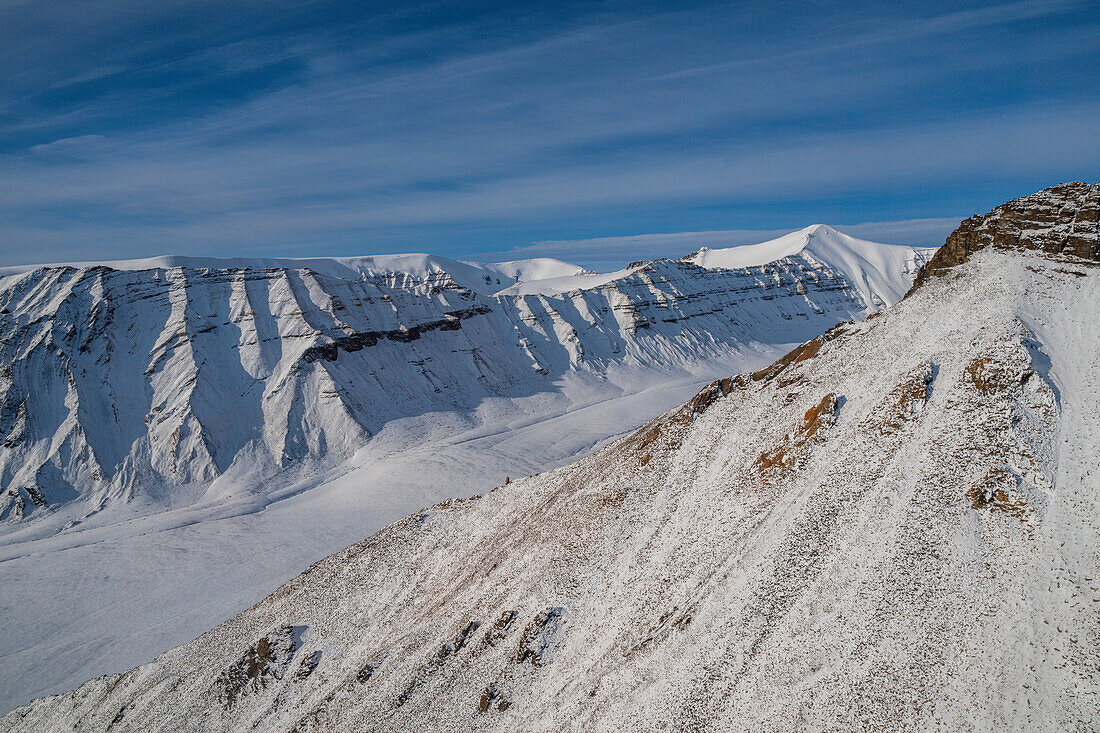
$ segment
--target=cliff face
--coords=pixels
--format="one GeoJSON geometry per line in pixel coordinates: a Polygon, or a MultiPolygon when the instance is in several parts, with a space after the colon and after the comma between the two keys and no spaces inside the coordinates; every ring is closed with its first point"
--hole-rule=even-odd
{"type": "Polygon", "coordinates": [[[1068,255],[1094,261],[1100,260],[1098,237],[1100,230],[1100,183],[1069,182],[1056,185],[1033,194],[1007,202],[984,215],[976,215],[962,222],[920,272],[912,285],[914,290],[930,278],[967,261],[974,252],[989,247],[1005,249],[1035,249],[1049,254],[1068,255]]]}
{"type": "MultiPolygon", "coordinates": [[[[346,458],[389,421],[434,411],[470,411],[489,398],[518,398],[556,390],[555,380],[570,372],[600,379],[613,367],[675,373],[745,350],[801,341],[897,298],[893,292],[864,291],[846,273],[805,257],[787,257],[755,267],[717,270],[668,259],[647,263],[589,285],[589,274],[537,280],[567,285],[512,293],[506,265],[474,272],[463,262],[406,257],[399,262],[407,271],[380,272],[353,262],[305,261],[295,268],[288,261],[144,263],[137,269],[110,266],[44,267],[0,278],[0,521],[20,519],[42,508],[82,499],[93,512],[108,503],[166,495],[178,486],[202,488],[231,469],[255,482],[305,460],[346,458]]],[[[571,273],[563,262],[548,274],[571,273]]]]}

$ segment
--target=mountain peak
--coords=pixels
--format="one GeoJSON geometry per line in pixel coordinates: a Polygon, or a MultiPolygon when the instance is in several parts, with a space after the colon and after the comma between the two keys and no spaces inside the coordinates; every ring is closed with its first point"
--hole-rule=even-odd
{"type": "Polygon", "coordinates": [[[720,249],[701,248],[683,259],[699,266],[712,269],[739,269],[753,267],[788,258],[798,258],[806,266],[826,269],[842,273],[871,310],[897,302],[909,288],[915,274],[931,255],[931,248],[884,244],[860,239],[844,233],[829,225],[814,224],[766,242],[720,249]]]}
{"type": "Polygon", "coordinates": [[[1033,249],[1056,255],[1067,255],[1100,262],[1100,183],[1091,184],[1075,181],[1058,184],[1029,195],[1006,202],[984,215],[975,215],[963,221],[919,273],[910,291],[914,290],[930,278],[967,261],[974,252],[989,247],[1012,250],[1033,249]]]}
{"type": "Polygon", "coordinates": [[[835,235],[843,234],[831,226],[819,223],[808,226],[798,232],[800,234],[804,234],[808,236],[821,235],[826,235],[830,234],[835,235]]]}

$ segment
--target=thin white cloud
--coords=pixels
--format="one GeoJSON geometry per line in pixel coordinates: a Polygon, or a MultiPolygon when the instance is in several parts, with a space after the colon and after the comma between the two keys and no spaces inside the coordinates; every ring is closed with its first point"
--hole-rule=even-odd
{"type": "Polygon", "coordinates": [[[776,64],[782,62],[838,53],[847,49],[877,44],[907,42],[926,36],[945,33],[962,33],[971,29],[1015,22],[1067,12],[1080,5],[1079,0],[1018,0],[1020,1],[956,11],[925,18],[910,19],[902,23],[896,23],[862,32],[855,32],[841,36],[841,40],[782,53],[751,57],[681,69],[652,77],[657,81],[671,80],[714,73],[776,64]]]}
{"type": "Polygon", "coordinates": [[[86,149],[97,144],[105,138],[101,135],[95,134],[89,134],[78,136],[61,138],[48,143],[39,144],[32,147],[31,151],[38,154],[54,153],[59,152],[72,152],[77,150],[86,149]]]}

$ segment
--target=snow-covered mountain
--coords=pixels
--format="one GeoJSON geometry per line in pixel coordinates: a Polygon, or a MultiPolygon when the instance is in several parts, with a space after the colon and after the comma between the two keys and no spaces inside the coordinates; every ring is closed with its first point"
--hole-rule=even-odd
{"type": "MultiPolygon", "coordinates": [[[[790,347],[842,320],[861,317],[875,304],[840,267],[783,253],[743,269],[708,269],[687,261],[641,263],[601,276],[553,259],[483,265],[424,255],[302,260],[225,260],[170,257],[107,263],[0,269],[0,617],[0,712],[35,696],[69,689],[91,676],[130,668],[244,609],[307,566],[426,504],[481,492],[506,479],[567,464],[687,398],[715,376],[761,367],[790,347]]],[[[914,273],[907,260],[874,277],[914,273]]]]}
{"type": "Polygon", "coordinates": [[[518,369],[502,345],[501,323],[482,318],[493,309],[483,294],[528,276],[579,272],[580,268],[549,259],[481,267],[422,255],[329,260],[285,261],[228,261],[163,258],[97,265],[26,268],[0,280],[0,400],[0,477],[5,493],[0,518],[19,517],[35,506],[46,507],[80,497],[95,511],[113,498],[133,499],[140,485],[147,499],[175,486],[206,485],[241,462],[266,472],[304,458],[351,454],[374,429],[395,415],[441,408],[514,386],[518,369]]]}
{"type": "Polygon", "coordinates": [[[877,308],[894,303],[901,299],[912,285],[914,278],[934,250],[895,245],[885,245],[855,238],[826,225],[814,225],[776,239],[758,244],[716,250],[703,248],[684,259],[703,267],[734,269],[752,267],[785,258],[794,258],[811,266],[821,265],[839,273],[853,287],[864,302],[877,308]]]}
{"type": "Polygon", "coordinates": [[[100,264],[7,268],[0,287],[0,520],[20,519],[40,508],[68,505],[69,522],[116,502],[188,501],[261,483],[274,473],[305,461],[347,458],[384,425],[397,418],[437,411],[469,412],[489,398],[511,398],[552,391],[562,374],[581,373],[603,379],[616,367],[674,372],[749,349],[794,343],[901,297],[930,250],[875,245],[846,237],[825,226],[790,235],[810,243],[800,249],[781,240],[753,247],[752,266],[726,270],[731,255],[718,252],[679,261],[659,260],[600,276],[549,258],[484,266],[425,255],[299,260],[218,260],[177,257],[100,264]]]}
{"type": "Polygon", "coordinates": [[[140,668],[90,681],[74,692],[34,702],[0,720],[2,730],[618,730],[1089,729],[1100,717],[1100,656],[1096,604],[1100,602],[1100,489],[1095,416],[1100,413],[1099,263],[1050,233],[1071,218],[1090,246],[1097,241],[1099,184],[1052,188],[986,215],[987,228],[1017,231],[1012,241],[991,238],[952,268],[942,265],[902,302],[865,321],[839,324],[762,369],[714,382],[688,402],[575,464],[500,486],[482,497],[430,506],[318,564],[239,616],[140,668]]]}

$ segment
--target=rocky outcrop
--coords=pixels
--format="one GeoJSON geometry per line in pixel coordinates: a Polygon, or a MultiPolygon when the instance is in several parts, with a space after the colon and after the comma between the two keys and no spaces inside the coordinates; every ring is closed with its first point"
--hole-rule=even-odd
{"type": "Polygon", "coordinates": [[[283,678],[298,646],[295,627],[283,626],[273,630],[247,649],[238,661],[220,674],[215,684],[215,692],[220,703],[227,709],[232,708],[239,698],[261,690],[273,682],[283,678]]]}
{"type": "Polygon", "coordinates": [[[914,282],[910,293],[929,279],[968,260],[973,253],[987,247],[1006,249],[1033,249],[1056,255],[1067,255],[1100,262],[1100,183],[1069,182],[1056,185],[1033,194],[1007,202],[983,216],[976,215],[962,222],[920,272],[914,282]]]}
{"type": "Polygon", "coordinates": [[[480,305],[471,308],[445,313],[442,319],[430,321],[410,327],[405,327],[383,331],[365,331],[340,336],[330,343],[322,344],[310,347],[301,356],[302,361],[309,363],[322,359],[335,362],[340,351],[354,352],[366,347],[373,346],[384,339],[406,343],[417,340],[426,332],[437,330],[460,330],[462,320],[480,315],[484,315],[493,312],[488,306],[480,305]]]}

